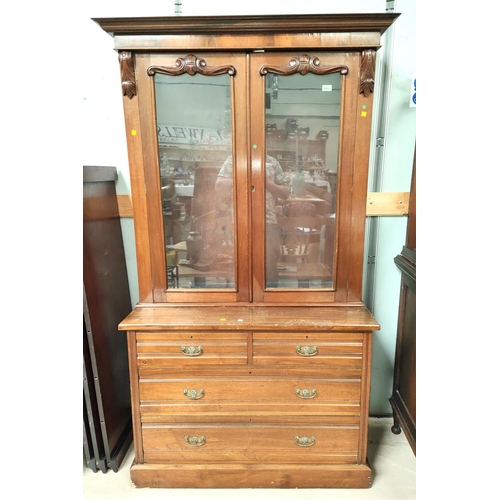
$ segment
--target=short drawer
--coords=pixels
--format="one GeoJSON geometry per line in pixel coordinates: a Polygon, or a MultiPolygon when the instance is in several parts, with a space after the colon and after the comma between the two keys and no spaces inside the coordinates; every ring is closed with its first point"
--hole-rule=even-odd
{"type": "Polygon", "coordinates": [[[337,333],[333,334],[327,333],[323,334],[313,333],[254,333],[253,338],[253,364],[258,365],[264,364],[283,365],[290,365],[301,364],[305,365],[334,364],[341,366],[361,367],[363,358],[363,333],[337,333]]]}
{"type": "Polygon", "coordinates": [[[359,426],[311,425],[304,423],[247,424],[221,425],[201,424],[191,425],[187,423],[181,426],[157,425],[143,425],[142,430],[145,463],[171,463],[187,461],[193,463],[226,462],[285,463],[357,463],[359,432],[359,426]]]}
{"type": "Polygon", "coordinates": [[[227,333],[197,332],[136,332],[137,363],[139,368],[143,367],[184,366],[216,365],[231,364],[246,364],[248,357],[248,334],[243,332],[227,333]]]}

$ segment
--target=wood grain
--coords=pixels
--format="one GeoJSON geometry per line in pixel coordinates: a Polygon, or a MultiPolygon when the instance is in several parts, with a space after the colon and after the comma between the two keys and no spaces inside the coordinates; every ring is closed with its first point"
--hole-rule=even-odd
{"type": "Polygon", "coordinates": [[[374,76],[374,58],[383,34],[400,14],[314,14],[259,16],[220,16],[93,19],[114,38],[114,46],[134,67],[136,92],[123,97],[133,203],[128,195],[118,197],[119,215],[134,219],[139,281],[139,304],[118,326],[128,332],[130,376],[136,458],[130,470],[135,487],[192,488],[365,488],[371,485],[371,470],[367,460],[367,432],[373,331],[381,328],[361,300],[365,222],[367,216],[408,214],[408,201],[403,193],[367,193],[374,76]],[[205,72],[205,64],[215,72],[229,70],[232,105],[233,198],[235,229],[235,284],[231,289],[167,288],[163,209],[158,171],[159,159],[154,80],[151,68],[170,74],[185,63],[189,74],[205,72]],[[266,288],[266,228],[265,224],[266,84],[262,69],[286,74],[291,60],[304,72],[315,72],[320,67],[341,69],[341,104],[334,237],[326,241],[330,251],[328,266],[335,280],[331,288],[266,288]]]}
{"type": "Polygon", "coordinates": [[[410,192],[370,192],[367,197],[366,212],[366,216],[406,216],[409,212],[410,192]]]}
{"type": "Polygon", "coordinates": [[[131,477],[133,484],[137,487],[168,488],[191,487],[198,487],[202,485],[208,488],[319,488],[366,488],[370,487],[372,475],[369,465],[330,464],[326,465],[306,464],[236,464],[232,463],[212,464],[191,464],[187,465],[180,463],[170,464],[138,464],[134,463],[131,468],[131,477]]]}

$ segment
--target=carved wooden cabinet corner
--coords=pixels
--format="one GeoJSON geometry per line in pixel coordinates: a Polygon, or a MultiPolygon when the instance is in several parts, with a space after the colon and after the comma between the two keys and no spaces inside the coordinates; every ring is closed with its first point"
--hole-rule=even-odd
{"type": "Polygon", "coordinates": [[[369,487],[372,473],[366,457],[368,422],[372,333],[380,327],[361,301],[365,217],[376,54],[382,35],[399,14],[339,15],[298,15],[95,19],[114,39],[120,63],[134,211],[140,302],[119,326],[127,332],[133,412],[135,459],[130,474],[137,487],[269,488],[369,487]]]}

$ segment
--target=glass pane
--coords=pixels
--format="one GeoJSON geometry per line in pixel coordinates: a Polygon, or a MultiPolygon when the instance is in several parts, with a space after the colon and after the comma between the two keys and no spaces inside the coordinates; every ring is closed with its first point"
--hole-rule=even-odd
{"type": "Polygon", "coordinates": [[[335,228],[341,88],[342,82],[340,72],[327,75],[297,74],[285,76],[267,73],[266,78],[266,142],[267,146],[266,169],[266,288],[295,288],[300,287],[332,289],[335,247],[335,228]]]}
{"type": "Polygon", "coordinates": [[[168,283],[168,288],[235,288],[234,278],[235,274],[232,166],[231,159],[232,139],[230,78],[228,74],[215,76],[191,75],[170,76],[157,74],[155,78],[157,125],[159,144],[160,172],[168,283]],[[221,169],[228,180],[223,186],[224,190],[223,196],[215,194],[215,186],[221,169]]]}

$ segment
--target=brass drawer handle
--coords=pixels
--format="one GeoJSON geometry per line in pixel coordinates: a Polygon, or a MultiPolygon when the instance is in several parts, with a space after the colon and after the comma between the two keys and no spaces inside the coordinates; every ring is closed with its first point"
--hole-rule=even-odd
{"type": "Polygon", "coordinates": [[[316,438],[313,436],[309,438],[307,437],[301,437],[295,436],[295,443],[299,446],[303,447],[307,447],[311,446],[315,444],[316,438]]]}
{"type": "Polygon", "coordinates": [[[305,389],[301,390],[297,388],[295,392],[298,397],[304,399],[311,399],[315,397],[318,391],[314,388],[310,390],[309,389],[305,389]]]}
{"type": "Polygon", "coordinates": [[[199,437],[195,436],[189,437],[191,436],[185,436],[185,440],[190,446],[194,446],[197,447],[202,446],[205,444],[206,440],[205,436],[201,436],[199,437]]]}
{"type": "Polygon", "coordinates": [[[189,389],[184,389],[183,394],[187,397],[192,400],[196,400],[200,399],[204,397],[204,389],[197,390],[195,389],[187,390],[189,389]]]}
{"type": "Polygon", "coordinates": [[[318,350],[317,346],[310,347],[308,346],[301,347],[299,344],[296,348],[297,353],[302,356],[308,357],[309,356],[313,356],[317,354],[318,350]]]}
{"type": "Polygon", "coordinates": [[[196,347],[194,346],[181,346],[181,352],[187,356],[198,356],[202,354],[203,354],[203,348],[201,345],[196,347]]]}

